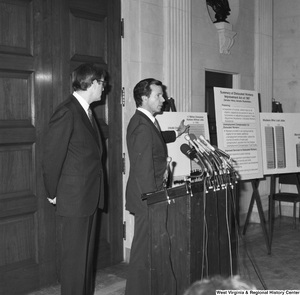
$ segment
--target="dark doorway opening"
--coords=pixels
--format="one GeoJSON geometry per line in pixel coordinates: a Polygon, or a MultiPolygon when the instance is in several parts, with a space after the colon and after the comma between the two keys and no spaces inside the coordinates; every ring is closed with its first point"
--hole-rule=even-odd
{"type": "Polygon", "coordinates": [[[232,88],[232,84],[233,78],[232,74],[216,72],[209,71],[205,71],[205,112],[206,112],[208,116],[208,120],[210,139],[211,144],[218,146],[217,145],[217,133],[216,122],[215,109],[214,92],[213,88],[216,87],[228,88],[232,88]]]}

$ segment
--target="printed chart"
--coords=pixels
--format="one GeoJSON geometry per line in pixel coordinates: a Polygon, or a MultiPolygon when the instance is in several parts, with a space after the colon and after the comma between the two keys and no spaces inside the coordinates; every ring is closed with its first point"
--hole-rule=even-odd
{"type": "MultiPolygon", "coordinates": [[[[166,112],[157,115],[156,118],[159,122],[160,126],[163,131],[170,130],[176,130],[179,126],[181,121],[185,119],[184,124],[190,126],[189,134],[193,134],[198,138],[201,134],[205,139],[210,140],[209,135],[207,115],[206,113],[190,112],[166,112]]],[[[196,163],[192,162],[181,152],[180,148],[182,144],[187,143],[187,142],[182,134],[174,143],[167,144],[168,154],[172,159],[171,165],[173,180],[181,179],[185,176],[190,175],[191,170],[196,170],[200,168],[196,163]]]]}
{"type": "Polygon", "coordinates": [[[242,180],[262,178],[263,174],[260,129],[259,118],[258,95],[256,91],[221,88],[215,87],[214,91],[217,133],[218,147],[223,150],[231,156],[234,162],[234,167],[242,180]]]}
{"type": "Polygon", "coordinates": [[[292,113],[260,113],[261,136],[262,138],[263,163],[264,173],[265,175],[274,174],[278,174],[300,172],[300,114],[292,113]]]}

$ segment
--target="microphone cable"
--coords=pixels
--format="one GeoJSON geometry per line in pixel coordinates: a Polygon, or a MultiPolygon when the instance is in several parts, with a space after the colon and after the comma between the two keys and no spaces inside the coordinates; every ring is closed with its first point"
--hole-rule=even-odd
{"type": "Polygon", "coordinates": [[[169,207],[170,205],[167,201],[166,203],[166,214],[165,227],[168,239],[169,247],[169,258],[170,266],[173,278],[174,278],[175,282],[175,294],[173,295],[177,295],[178,293],[178,284],[177,279],[174,268],[173,264],[172,255],[172,243],[170,234],[168,229],[169,211],[169,207]]]}
{"type": "Polygon", "coordinates": [[[228,189],[232,189],[227,187],[229,186],[227,184],[225,190],[226,190],[225,194],[225,198],[226,214],[225,213],[226,221],[226,225],[228,240],[229,255],[230,267],[230,273],[232,277],[233,275],[233,266],[232,262],[233,260],[232,255],[232,251],[231,238],[229,226],[229,222],[228,218],[229,214],[228,209],[228,189]]]}
{"type": "Polygon", "coordinates": [[[201,279],[205,278],[204,277],[204,270],[206,270],[206,277],[208,277],[208,257],[207,253],[208,241],[208,232],[206,216],[206,191],[207,193],[206,185],[206,181],[204,181],[203,184],[204,185],[203,190],[203,230],[202,239],[203,237],[202,246],[202,260],[201,279]]]}

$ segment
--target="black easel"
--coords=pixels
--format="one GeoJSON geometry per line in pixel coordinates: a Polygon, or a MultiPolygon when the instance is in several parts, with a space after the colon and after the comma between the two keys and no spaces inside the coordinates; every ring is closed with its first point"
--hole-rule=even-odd
{"type": "MultiPolygon", "coordinates": [[[[244,226],[243,233],[245,235],[254,204],[254,201],[256,201],[257,206],[260,219],[260,223],[263,231],[263,235],[265,240],[268,252],[268,254],[271,254],[271,250],[272,230],[272,216],[270,216],[270,215],[273,211],[271,207],[269,206],[269,236],[267,232],[265,219],[261,202],[260,196],[258,190],[259,183],[260,179],[253,179],[255,180],[251,180],[253,191],[248,211],[246,219],[244,226]]],[[[273,99],[272,102],[272,112],[278,112],[282,113],[282,107],[281,103],[278,102],[273,99]]],[[[271,190],[270,194],[272,199],[272,196],[274,192],[275,183],[275,179],[274,176],[271,176],[271,190]]],[[[272,200],[269,200],[269,202],[272,201],[272,200]]]]}
{"type": "MultiPolygon", "coordinates": [[[[274,211],[273,196],[275,192],[276,182],[276,177],[275,175],[271,175],[270,187],[269,204],[269,236],[270,252],[271,250],[272,241],[273,233],[273,217],[274,211]]],[[[272,113],[283,113],[283,111],[281,103],[277,101],[276,102],[274,98],[272,100],[272,113]]]]}
{"type": "Polygon", "coordinates": [[[271,249],[269,241],[267,232],[265,219],[264,215],[261,201],[258,189],[260,179],[252,179],[251,182],[253,190],[253,191],[246,219],[243,230],[243,235],[245,235],[252,211],[254,203],[255,200],[256,202],[260,220],[260,222],[268,252],[269,255],[271,253],[271,249]]]}
{"type": "Polygon", "coordinates": [[[269,233],[270,249],[272,244],[273,230],[273,220],[274,208],[273,199],[273,195],[275,192],[276,181],[275,183],[276,177],[273,175],[271,175],[270,189],[269,204],[269,233]]]}
{"type": "Polygon", "coordinates": [[[173,98],[171,97],[169,98],[165,98],[164,109],[164,111],[170,112],[169,111],[175,112],[177,111],[175,106],[175,102],[173,98]]]}

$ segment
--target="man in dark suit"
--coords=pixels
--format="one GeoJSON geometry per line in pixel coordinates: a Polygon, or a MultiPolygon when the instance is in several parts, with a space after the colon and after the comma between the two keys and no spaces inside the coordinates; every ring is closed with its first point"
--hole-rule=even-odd
{"type": "Polygon", "coordinates": [[[50,119],[48,132],[45,139],[43,160],[42,165],[44,182],[49,201],[56,206],[56,212],[60,217],[62,225],[61,250],[61,295],[86,295],[93,294],[93,259],[95,239],[95,233],[98,208],[102,208],[104,203],[103,188],[102,145],[98,128],[89,108],[92,102],[101,100],[101,95],[106,83],[107,72],[95,64],[83,64],[72,72],[72,85],[74,92],[68,99],[59,105],[50,119]]]}
{"type": "Polygon", "coordinates": [[[187,131],[189,126],[185,126],[183,120],[177,131],[169,131],[161,132],[159,127],[154,126],[156,123],[155,114],[160,112],[164,102],[162,83],[156,79],[149,78],[141,81],[134,87],[134,97],[137,109],[130,121],[127,130],[127,142],[130,164],[130,170],[129,177],[126,189],[126,209],[135,216],[134,236],[132,243],[125,295],[132,295],[139,294],[146,295],[150,294],[150,271],[148,237],[148,211],[146,202],[141,199],[142,194],[157,191],[163,189],[163,176],[166,170],[167,158],[167,150],[166,143],[174,142],[178,136],[187,131]]]}

